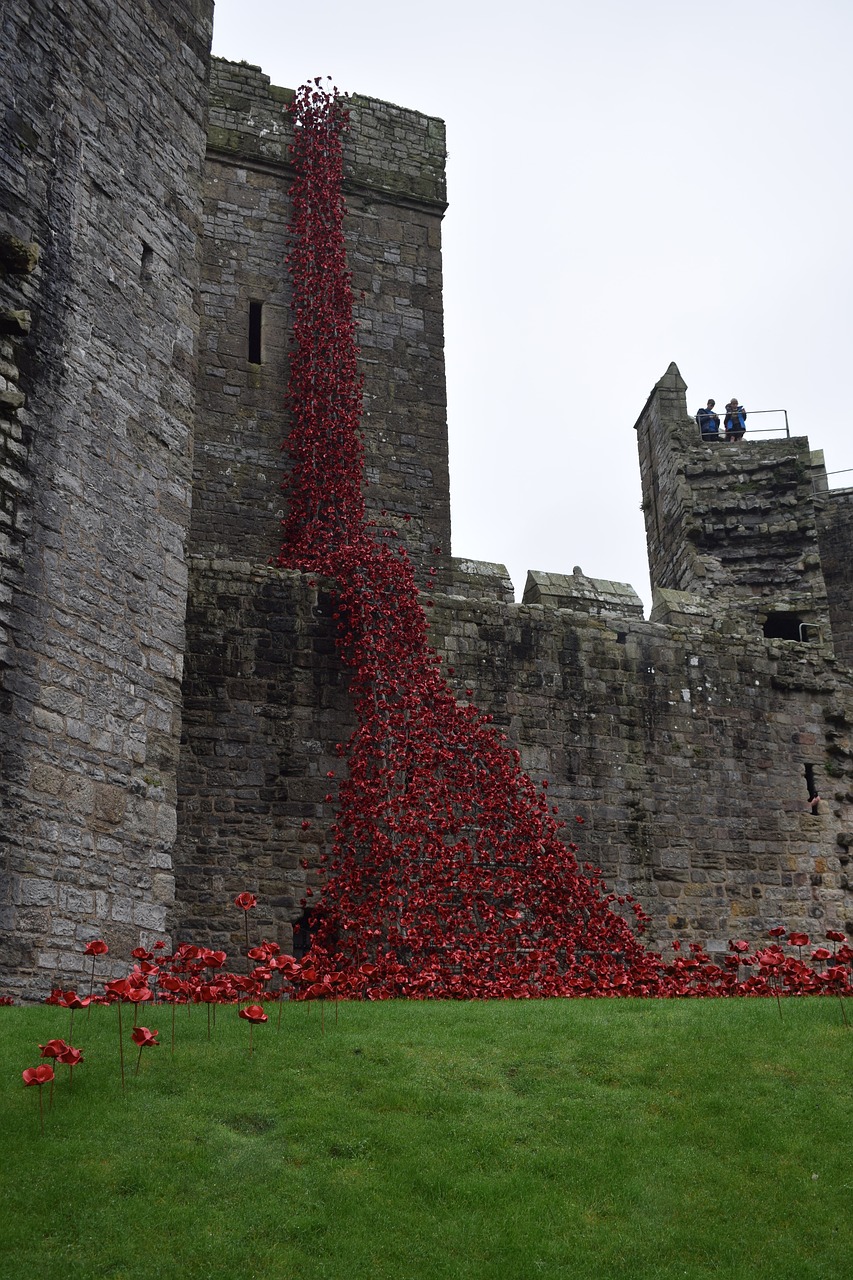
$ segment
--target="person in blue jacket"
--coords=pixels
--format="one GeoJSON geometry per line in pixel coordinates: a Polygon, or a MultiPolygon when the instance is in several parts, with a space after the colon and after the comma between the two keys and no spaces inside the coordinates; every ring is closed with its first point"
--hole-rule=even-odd
{"type": "Polygon", "coordinates": [[[727,441],[740,441],[745,433],[746,412],[735,396],[728,402],[724,419],[725,437],[727,441]]]}
{"type": "Polygon", "coordinates": [[[718,415],[714,412],[715,400],[709,399],[705,408],[698,411],[695,419],[700,429],[702,441],[710,441],[719,440],[719,432],[720,420],[718,415]]]}

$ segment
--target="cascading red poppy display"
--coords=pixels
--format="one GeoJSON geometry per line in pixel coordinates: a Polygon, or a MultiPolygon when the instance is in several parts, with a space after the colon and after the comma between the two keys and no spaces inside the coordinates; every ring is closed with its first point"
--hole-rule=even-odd
{"type": "Polygon", "coordinates": [[[371,985],[413,995],[506,996],[653,990],[662,982],[659,958],[646,952],[626,922],[614,912],[595,868],[578,869],[575,845],[564,841],[544,783],[539,790],[521,768],[519,754],[469,700],[458,700],[441,671],[441,659],[428,644],[427,623],[411,561],[404,547],[366,519],[363,492],[363,448],[360,427],[361,397],[351,284],[343,234],[342,139],[349,115],[336,91],[325,91],[318,81],[299,90],[292,107],[295,125],[292,242],[288,260],[293,282],[293,347],[289,388],[291,470],[280,565],[322,575],[335,583],[339,651],[351,674],[350,689],[358,727],[339,749],[349,769],[341,784],[333,854],[315,919],[312,958],[318,968],[347,969],[369,962],[379,967],[371,985]]]}
{"type": "MultiPolygon", "coordinates": [[[[333,852],[312,922],[312,968],[353,990],[364,984],[375,995],[510,997],[553,995],[663,995],[716,992],[738,985],[738,967],[716,968],[692,953],[668,965],[643,947],[591,865],[578,866],[575,844],[562,838],[556,807],[522,770],[519,754],[471,702],[472,690],[459,699],[441,672],[442,660],[428,643],[427,624],[411,559],[391,529],[381,532],[365,515],[360,381],[351,282],[345,251],[342,140],[349,114],[336,89],[324,90],[319,79],[299,90],[292,105],[294,124],[291,248],[287,259],[293,282],[293,343],[288,399],[290,414],[288,500],[279,565],[322,576],[334,583],[338,649],[349,670],[356,729],[338,749],[348,769],[339,789],[333,852]]],[[[645,914],[632,899],[619,897],[618,904],[642,926],[645,914]]]]}

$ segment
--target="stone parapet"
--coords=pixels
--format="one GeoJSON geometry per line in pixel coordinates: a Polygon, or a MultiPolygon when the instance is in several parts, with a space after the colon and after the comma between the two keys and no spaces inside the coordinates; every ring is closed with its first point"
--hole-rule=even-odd
{"type": "Polygon", "coordinates": [[[579,568],[575,568],[572,575],[566,575],[532,570],[528,572],[523,598],[523,604],[544,604],[553,608],[574,610],[599,616],[605,615],[628,618],[643,618],[643,603],[633,588],[626,584],[608,580],[588,578],[579,568]]]}

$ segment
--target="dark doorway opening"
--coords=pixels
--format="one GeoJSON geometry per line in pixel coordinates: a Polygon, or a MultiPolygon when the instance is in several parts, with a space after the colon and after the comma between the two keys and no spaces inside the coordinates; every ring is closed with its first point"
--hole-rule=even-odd
{"type": "Polygon", "coordinates": [[[293,952],[294,958],[301,961],[310,949],[312,938],[312,910],[306,910],[293,926],[293,952]]]}

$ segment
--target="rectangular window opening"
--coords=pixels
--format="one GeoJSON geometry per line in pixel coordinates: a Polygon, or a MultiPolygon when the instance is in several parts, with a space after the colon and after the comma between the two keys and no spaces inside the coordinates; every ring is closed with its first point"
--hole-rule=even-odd
{"type": "Polygon", "coordinates": [[[249,300],[248,346],[248,362],[254,364],[262,364],[262,323],[263,303],[259,301],[249,300]]]}
{"type": "Polygon", "coordinates": [[[815,779],[815,768],[813,764],[805,763],[804,767],[808,796],[808,803],[809,811],[813,816],[817,816],[818,812],[818,806],[820,799],[815,779]]]}

